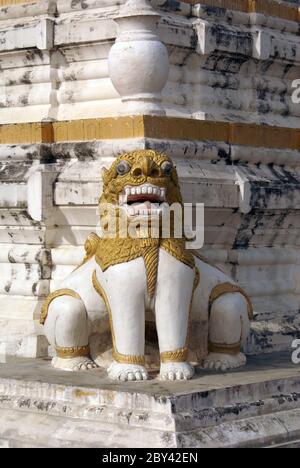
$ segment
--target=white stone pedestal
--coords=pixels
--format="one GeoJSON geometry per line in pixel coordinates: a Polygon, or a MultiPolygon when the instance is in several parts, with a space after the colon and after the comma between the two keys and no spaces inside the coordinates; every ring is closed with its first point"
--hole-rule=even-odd
{"type": "Polygon", "coordinates": [[[148,382],[118,384],[108,380],[105,373],[101,370],[85,373],[70,374],[52,369],[48,360],[16,360],[0,366],[0,447],[83,447],[106,448],[119,447],[186,448],[190,447],[203,448],[237,447],[300,446],[300,366],[293,366],[288,357],[277,354],[264,357],[252,358],[244,370],[228,374],[213,374],[199,370],[195,378],[191,382],[169,383],[152,380],[148,382]]]}

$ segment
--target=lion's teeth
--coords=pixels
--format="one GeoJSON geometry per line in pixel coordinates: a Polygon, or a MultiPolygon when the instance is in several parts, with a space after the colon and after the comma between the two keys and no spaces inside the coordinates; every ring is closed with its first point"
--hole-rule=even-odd
{"type": "Polygon", "coordinates": [[[148,194],[151,195],[155,195],[161,198],[162,199],[164,199],[166,195],[166,190],[165,188],[161,188],[148,186],[141,186],[143,187],[138,187],[126,188],[125,191],[126,196],[131,195],[139,195],[143,194],[144,195],[148,194]]]}

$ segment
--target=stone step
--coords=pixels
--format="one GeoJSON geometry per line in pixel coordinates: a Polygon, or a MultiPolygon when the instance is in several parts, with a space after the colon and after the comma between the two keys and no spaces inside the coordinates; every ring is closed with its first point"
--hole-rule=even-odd
{"type": "Polygon", "coordinates": [[[300,423],[299,425],[300,410],[285,411],[246,419],[233,421],[230,423],[226,423],[210,428],[178,434],[177,445],[179,447],[220,448],[263,448],[276,446],[295,444],[294,440],[299,440],[300,432],[300,423]]]}
{"type": "Polygon", "coordinates": [[[0,443],[11,446],[70,447],[250,447],[270,447],[282,444],[297,444],[300,437],[300,366],[292,365],[287,354],[273,354],[249,358],[247,368],[226,374],[218,374],[197,369],[196,377],[191,382],[163,382],[153,377],[151,381],[120,383],[110,381],[103,370],[98,369],[89,373],[66,373],[51,368],[49,360],[35,359],[14,359],[0,366],[0,443]]]}
{"type": "Polygon", "coordinates": [[[263,447],[266,448],[300,448],[300,439],[297,440],[292,440],[284,443],[275,444],[275,443],[270,446],[263,447]]]}
{"type": "Polygon", "coordinates": [[[113,447],[126,448],[225,448],[295,448],[300,446],[299,441],[300,432],[299,427],[299,412],[284,412],[278,416],[259,417],[246,420],[237,421],[202,430],[179,433],[143,429],[121,425],[116,425],[83,419],[77,419],[58,417],[45,418],[42,414],[24,414],[16,411],[0,409],[0,419],[5,422],[0,434],[0,447],[19,448],[52,448],[57,447],[70,448],[74,447],[79,448],[109,448],[113,447]]]}

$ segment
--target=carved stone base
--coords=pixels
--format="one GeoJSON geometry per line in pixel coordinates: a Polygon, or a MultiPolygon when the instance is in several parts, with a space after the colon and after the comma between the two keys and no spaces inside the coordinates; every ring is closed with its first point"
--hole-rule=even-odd
{"type": "Polygon", "coordinates": [[[71,374],[51,369],[49,360],[17,359],[0,365],[0,447],[153,447],[157,448],[196,447],[261,447],[278,446],[300,447],[300,366],[291,365],[289,356],[273,354],[267,356],[250,358],[248,366],[243,370],[224,375],[214,374],[200,370],[192,381],[181,383],[168,383],[155,380],[155,374],[150,382],[118,384],[107,379],[105,371],[99,369],[86,373],[71,374]]]}

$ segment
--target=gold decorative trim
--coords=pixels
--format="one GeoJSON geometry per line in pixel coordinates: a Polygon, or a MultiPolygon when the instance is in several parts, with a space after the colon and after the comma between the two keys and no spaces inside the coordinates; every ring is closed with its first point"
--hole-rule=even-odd
{"type": "Polygon", "coordinates": [[[103,238],[99,239],[96,254],[96,261],[103,271],[114,265],[131,261],[137,258],[143,258],[145,265],[147,276],[147,284],[149,296],[153,298],[156,288],[159,257],[159,243],[158,239],[134,239],[128,238],[120,239],[103,238]]]}
{"type": "Polygon", "coordinates": [[[92,257],[96,255],[97,250],[100,239],[98,235],[95,233],[91,233],[88,237],[86,241],[84,246],[85,252],[85,256],[82,262],[74,271],[78,270],[79,268],[89,261],[92,257]]]}
{"type": "Polygon", "coordinates": [[[48,123],[32,123],[0,125],[0,144],[26,144],[55,143],[114,139],[147,138],[177,140],[220,141],[235,145],[300,150],[300,129],[241,123],[207,121],[170,117],[143,116],[79,120],[48,123]]]}
{"type": "Polygon", "coordinates": [[[193,255],[190,251],[185,248],[185,239],[171,238],[173,239],[161,239],[161,248],[182,263],[183,263],[191,268],[195,268],[195,260],[193,255]]]}
{"type": "Polygon", "coordinates": [[[125,117],[91,119],[55,122],[53,124],[53,142],[74,141],[84,141],[108,139],[124,139],[144,136],[144,116],[136,116],[132,117],[123,116],[125,117]]]}
{"type": "MultiPolygon", "coordinates": [[[[179,0],[183,3],[186,3],[192,5],[200,4],[212,7],[239,11],[247,13],[252,13],[254,12],[276,17],[282,19],[299,22],[300,16],[300,9],[296,4],[295,6],[290,4],[280,3],[274,0],[179,0]]],[[[13,5],[20,4],[39,3],[32,0],[0,0],[0,7],[10,6],[13,5]]]]}
{"type": "Polygon", "coordinates": [[[210,353],[217,353],[235,355],[239,354],[241,350],[241,341],[238,341],[240,342],[230,345],[224,344],[220,344],[209,342],[208,347],[209,354],[210,353]]]}
{"type": "Polygon", "coordinates": [[[48,314],[48,310],[50,305],[55,299],[59,297],[66,296],[73,297],[73,298],[81,300],[81,297],[75,291],[68,289],[62,289],[54,292],[49,295],[45,301],[43,305],[41,310],[40,321],[41,324],[44,324],[46,320],[48,314]]]}
{"type": "Polygon", "coordinates": [[[144,118],[144,137],[148,138],[178,140],[221,141],[236,145],[273,148],[282,149],[300,149],[300,129],[253,124],[226,122],[204,121],[192,119],[188,119],[168,117],[154,117],[148,116],[144,118]]]}
{"type": "Polygon", "coordinates": [[[231,10],[235,10],[247,13],[259,13],[264,14],[268,16],[273,16],[281,19],[298,22],[300,17],[300,9],[296,6],[288,4],[280,3],[274,0],[180,0],[181,2],[186,3],[193,5],[200,4],[205,5],[211,7],[219,8],[231,10]]]}
{"type": "Polygon", "coordinates": [[[158,268],[159,260],[159,245],[158,240],[154,245],[150,244],[149,246],[145,246],[142,251],[145,265],[146,269],[147,279],[147,284],[148,294],[152,299],[156,291],[157,283],[158,268]]]}
{"type": "Polygon", "coordinates": [[[0,8],[3,7],[15,5],[20,4],[38,3],[39,3],[39,0],[36,1],[36,2],[33,0],[0,0],[0,8]]]}
{"type": "Polygon", "coordinates": [[[110,267],[117,264],[124,263],[128,262],[137,258],[142,257],[142,249],[139,240],[137,239],[126,238],[122,239],[116,238],[117,239],[109,238],[101,238],[99,242],[97,251],[96,252],[96,261],[101,268],[102,271],[106,271],[110,267]]]}
{"type": "Polygon", "coordinates": [[[253,320],[254,316],[252,303],[249,297],[243,289],[238,286],[231,283],[224,283],[217,285],[212,291],[210,295],[209,302],[209,311],[210,311],[214,301],[221,297],[222,295],[230,293],[239,293],[244,296],[247,302],[248,311],[248,315],[250,320],[253,320]]]}
{"type": "Polygon", "coordinates": [[[175,362],[186,362],[188,358],[188,348],[181,348],[183,349],[178,349],[174,351],[161,352],[160,357],[162,363],[175,362]]]}
{"type": "Polygon", "coordinates": [[[194,285],[194,289],[193,294],[199,285],[200,283],[200,272],[198,268],[196,266],[195,268],[195,276],[194,285]]]}
{"type": "Polygon", "coordinates": [[[56,346],[55,349],[57,357],[64,359],[66,359],[78,357],[87,356],[90,354],[90,350],[89,345],[85,345],[87,346],[75,347],[60,347],[56,346]]]}
{"type": "Polygon", "coordinates": [[[91,233],[88,237],[86,241],[84,246],[86,254],[84,259],[83,262],[85,263],[91,259],[96,253],[100,239],[98,235],[95,233],[91,233]]]}
{"type": "Polygon", "coordinates": [[[153,297],[156,289],[159,258],[159,248],[163,249],[172,256],[193,269],[195,264],[192,254],[185,250],[185,243],[178,239],[165,239],[161,240],[155,239],[136,239],[126,238],[122,239],[102,238],[98,238],[96,254],[96,261],[103,271],[114,265],[128,262],[140,257],[144,260],[147,276],[147,283],[149,296],[153,297]]]}
{"type": "MultiPolygon", "coordinates": [[[[300,17],[300,8],[295,5],[280,3],[274,0],[180,0],[181,2],[193,5],[200,4],[212,7],[239,11],[247,13],[252,13],[254,12],[276,17],[282,19],[298,22],[300,17]]],[[[32,0],[0,0],[0,7],[10,6],[13,5],[20,4],[39,3],[32,0]]]]}
{"type": "Polygon", "coordinates": [[[200,283],[201,278],[201,274],[199,269],[197,268],[199,267],[194,266],[195,275],[194,279],[193,290],[191,299],[190,304],[189,314],[188,321],[188,326],[186,339],[185,346],[188,350],[189,345],[191,329],[191,318],[193,303],[195,292],[200,283]]]}
{"type": "Polygon", "coordinates": [[[121,363],[140,365],[145,366],[145,356],[140,356],[128,355],[120,354],[117,350],[116,346],[116,342],[113,324],[112,314],[109,302],[106,294],[104,290],[100,284],[98,280],[96,271],[94,271],[92,278],[93,285],[95,290],[103,300],[105,304],[109,314],[110,325],[112,338],[113,350],[113,358],[116,362],[121,363]]]}
{"type": "Polygon", "coordinates": [[[52,143],[54,140],[52,123],[24,123],[20,124],[8,124],[0,125],[0,144],[29,144],[48,143],[52,143]]]}

